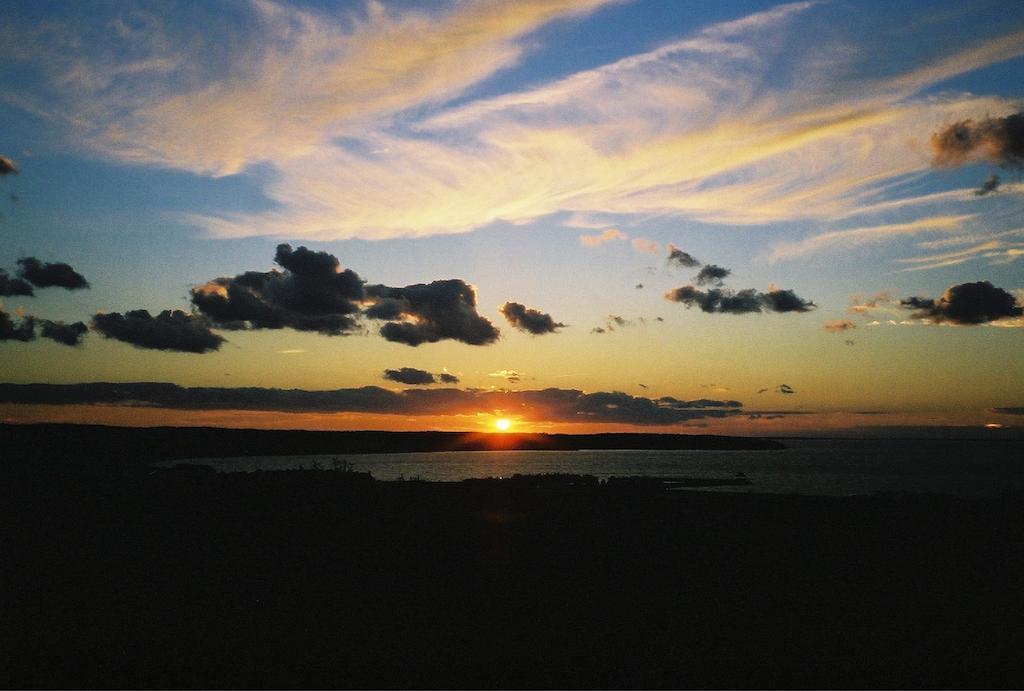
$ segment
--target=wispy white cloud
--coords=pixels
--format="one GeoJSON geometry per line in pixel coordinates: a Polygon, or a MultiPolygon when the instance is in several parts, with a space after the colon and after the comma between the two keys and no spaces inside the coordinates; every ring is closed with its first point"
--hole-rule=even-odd
{"type": "MultiPolygon", "coordinates": [[[[765,58],[793,28],[792,23],[812,9],[802,4],[756,15],[726,29],[712,27],[691,38],[529,90],[444,109],[405,130],[376,130],[361,136],[361,146],[321,149],[285,163],[266,191],[282,207],[273,213],[193,219],[215,234],[224,236],[296,234],[323,238],[396,236],[462,232],[500,221],[524,222],[559,212],[645,216],[669,214],[717,223],[753,224],[800,219],[822,221],[848,214],[865,204],[859,198],[896,177],[927,169],[932,155],[925,141],[932,130],[964,114],[1009,111],[1013,106],[1002,99],[965,96],[912,99],[921,77],[872,85],[867,92],[846,84],[846,97],[837,103],[829,90],[840,68],[826,60],[803,64],[797,51],[789,75],[800,88],[778,86],[765,58]],[[695,50],[693,41],[713,39],[737,46],[736,51],[695,50]]],[[[942,70],[927,72],[945,78],[958,62],[945,59],[942,70]]]]}
{"type": "Polygon", "coordinates": [[[972,219],[973,215],[959,215],[955,216],[937,216],[924,218],[904,223],[888,224],[833,231],[812,236],[798,242],[780,244],[774,247],[768,257],[769,262],[793,258],[831,249],[846,248],[881,242],[896,236],[912,235],[927,232],[948,232],[960,229],[966,221],[972,219]]]}
{"type": "MultiPolygon", "coordinates": [[[[897,263],[910,265],[900,271],[913,271],[928,270],[961,264],[970,261],[984,259],[995,265],[1012,263],[1024,257],[1024,240],[1013,241],[1012,237],[1024,239],[1024,229],[1015,229],[994,234],[983,240],[976,236],[956,238],[958,244],[976,243],[957,251],[906,258],[896,259],[897,263]]],[[[938,248],[932,243],[920,243],[927,249],[938,248]]]]}
{"type": "MultiPolygon", "coordinates": [[[[866,202],[843,213],[837,215],[835,219],[874,215],[929,206],[952,203],[965,204],[973,202],[982,203],[988,203],[991,199],[977,193],[977,188],[960,188],[956,189],[903,197],[877,202],[866,202]]],[[[1015,195],[1024,194],[1024,183],[1002,184],[999,188],[999,195],[1015,195]]]]}
{"type": "Polygon", "coordinates": [[[396,11],[372,0],[362,12],[314,12],[267,0],[252,0],[237,7],[242,19],[178,37],[159,17],[133,12],[130,25],[118,15],[90,40],[115,40],[134,49],[129,58],[116,62],[109,51],[88,49],[73,27],[54,25],[46,29],[45,39],[59,38],[57,46],[37,50],[30,40],[18,41],[20,59],[44,61],[56,90],[89,124],[76,133],[88,147],[123,160],[168,166],[211,175],[233,174],[261,161],[277,164],[328,144],[333,138],[367,132],[396,113],[413,107],[440,103],[519,61],[524,51],[523,37],[553,20],[587,13],[611,0],[478,0],[460,3],[448,12],[396,11]]]}
{"type": "MultiPolygon", "coordinates": [[[[464,1],[445,14],[390,10],[373,3],[362,14],[313,13],[259,0],[252,4],[258,39],[230,45],[219,71],[198,71],[186,50],[134,55],[134,63],[114,66],[113,82],[173,69],[191,76],[184,91],[143,88],[115,110],[99,94],[88,112],[105,126],[83,130],[83,144],[120,159],[214,174],[236,173],[255,163],[270,163],[274,172],[259,179],[274,208],[256,213],[192,216],[188,220],[221,237],[261,235],[330,239],[356,237],[379,238],[465,232],[499,221],[522,223],[562,212],[576,219],[670,215],[723,224],[757,224],[796,220],[825,221],[962,201],[957,194],[894,201],[878,199],[877,192],[895,179],[929,169],[928,134],[959,118],[1011,112],[1016,105],[1003,98],[959,94],[921,95],[922,90],[958,74],[1024,54],[1024,33],[1011,33],[911,64],[898,74],[880,79],[863,76],[858,50],[845,44],[807,46],[803,38],[828,19],[829,7],[801,1],[708,27],[646,52],[530,88],[449,106],[455,96],[522,59],[528,35],[548,22],[593,11],[607,0],[464,1]]],[[[924,219],[878,224],[879,230],[836,236],[796,247],[797,254],[836,242],[872,242],[950,212],[943,210],[924,219]]]]}
{"type": "Polygon", "coordinates": [[[1024,52],[1024,31],[1016,31],[1000,37],[981,42],[953,54],[912,70],[888,81],[888,87],[897,93],[907,94],[914,93],[932,84],[999,62],[1021,56],[1024,52]]]}
{"type": "Polygon", "coordinates": [[[995,233],[977,233],[963,234],[937,240],[923,241],[917,242],[916,245],[919,249],[932,250],[967,245],[974,243],[979,243],[1001,238],[1020,238],[1024,237],[1024,229],[1017,228],[995,233]]]}

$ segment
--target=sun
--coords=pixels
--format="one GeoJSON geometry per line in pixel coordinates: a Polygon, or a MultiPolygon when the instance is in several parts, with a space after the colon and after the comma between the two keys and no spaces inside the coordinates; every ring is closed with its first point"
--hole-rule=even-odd
{"type": "Polygon", "coordinates": [[[512,424],[510,419],[506,418],[499,418],[494,422],[495,426],[499,431],[504,432],[509,430],[512,424]]]}

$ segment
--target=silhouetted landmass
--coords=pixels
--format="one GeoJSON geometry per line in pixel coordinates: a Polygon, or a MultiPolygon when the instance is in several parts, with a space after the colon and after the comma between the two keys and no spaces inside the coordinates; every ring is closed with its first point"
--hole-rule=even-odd
{"type": "Polygon", "coordinates": [[[139,462],[164,456],[163,448],[141,457],[133,446],[101,449],[76,448],[69,436],[36,435],[32,463],[0,462],[0,532],[4,602],[0,626],[0,681],[4,687],[537,688],[1020,687],[1024,676],[1024,589],[1024,494],[977,500],[900,493],[857,497],[818,497],[665,491],[665,483],[645,478],[597,478],[563,474],[451,483],[381,482],[349,468],[221,474],[200,465],[160,470],[139,462]]]}
{"type": "Polygon", "coordinates": [[[491,434],[448,432],[400,432],[366,431],[326,432],[294,430],[262,430],[188,427],[134,428],[87,425],[37,424],[33,425],[0,425],[0,446],[11,451],[10,458],[31,459],[40,451],[47,455],[55,448],[82,460],[112,457],[157,460],[180,458],[336,454],[357,454],[444,451],[630,449],[687,450],[701,449],[728,450],[781,449],[781,443],[763,438],[704,435],[621,433],[582,435],[552,434],[491,434]]]}

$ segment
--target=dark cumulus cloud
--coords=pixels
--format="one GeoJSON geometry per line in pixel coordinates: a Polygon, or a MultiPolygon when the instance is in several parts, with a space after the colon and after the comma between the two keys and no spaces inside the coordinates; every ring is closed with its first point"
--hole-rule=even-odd
{"type": "Polygon", "coordinates": [[[10,174],[17,174],[19,171],[13,160],[6,156],[0,154],[0,178],[10,174]]]}
{"type": "Polygon", "coordinates": [[[274,261],[282,268],[264,272],[251,271],[231,277],[217,278],[193,289],[191,299],[196,308],[217,327],[228,329],[275,329],[288,328],[333,336],[349,334],[361,329],[363,317],[386,322],[379,330],[384,339],[413,346],[450,339],[474,345],[483,345],[496,341],[500,333],[488,320],[477,313],[475,289],[462,280],[452,279],[400,287],[369,285],[350,269],[342,269],[337,257],[326,252],[282,244],[277,247],[274,261]]]}
{"type": "Polygon", "coordinates": [[[676,424],[696,419],[729,417],[740,413],[742,404],[737,401],[719,401],[707,399],[688,401],[666,396],[654,399],[617,392],[596,392],[587,394],[575,390],[547,389],[542,391],[524,392],[526,400],[550,398],[560,405],[554,406],[558,419],[586,422],[612,422],[642,425],[659,425],[676,424]]]}
{"type": "Polygon", "coordinates": [[[87,326],[82,322],[66,323],[58,321],[44,320],[40,320],[40,336],[53,340],[61,344],[69,346],[75,346],[80,345],[84,336],[88,330],[87,326]]]}
{"type": "Polygon", "coordinates": [[[81,322],[67,324],[63,322],[37,318],[32,316],[25,316],[16,320],[0,309],[0,342],[8,340],[26,342],[34,340],[37,334],[37,326],[39,335],[65,345],[72,346],[79,345],[88,330],[87,326],[81,322]]]}
{"type": "Polygon", "coordinates": [[[974,191],[974,196],[983,196],[997,191],[1001,184],[1001,180],[999,176],[995,174],[991,174],[982,184],[979,188],[974,191]]]}
{"type": "Polygon", "coordinates": [[[428,385],[437,383],[448,384],[455,384],[459,382],[459,378],[455,375],[445,372],[434,374],[428,371],[409,367],[403,367],[399,369],[386,369],[381,376],[385,379],[409,385],[428,385]]]}
{"type": "Polygon", "coordinates": [[[434,375],[427,371],[409,367],[403,367],[399,369],[386,369],[383,373],[382,378],[409,385],[427,385],[436,383],[434,375]]]}
{"type": "MultiPolygon", "coordinates": [[[[714,286],[704,290],[693,285],[680,286],[665,294],[667,300],[684,304],[688,307],[696,306],[707,313],[745,314],[767,312],[806,312],[817,307],[814,303],[799,297],[792,290],[780,289],[770,284],[767,292],[759,292],[753,289],[743,289],[736,291],[722,287],[725,278],[731,275],[731,270],[714,264],[708,264],[703,266],[694,279],[695,283],[700,286],[714,286]]],[[[679,259],[674,260],[682,266],[697,266],[701,263],[686,253],[680,253],[693,263],[684,263],[679,259]]],[[[669,262],[673,263],[673,257],[679,250],[670,244],[669,262]]]]}
{"type": "Polygon", "coordinates": [[[187,388],[167,383],[91,383],[87,384],[0,384],[0,402],[24,404],[94,404],[146,406],[188,410],[241,410],[287,412],[355,412],[389,414],[474,415],[482,411],[514,411],[530,419],[574,423],[624,423],[640,425],[671,425],[709,418],[724,418],[743,415],[742,405],[739,401],[702,399],[687,401],[671,397],[649,398],[618,392],[584,392],[579,390],[554,388],[524,391],[505,391],[474,389],[411,389],[392,391],[377,386],[319,391],[260,388],[187,388]]]}
{"type": "Polygon", "coordinates": [[[537,335],[553,333],[566,325],[555,321],[550,315],[535,309],[527,308],[519,302],[506,302],[499,310],[512,326],[522,331],[537,335]]]}
{"type": "Polygon", "coordinates": [[[692,285],[687,285],[675,289],[665,294],[667,300],[681,303],[689,307],[697,306],[705,313],[743,314],[769,312],[806,312],[817,307],[814,303],[799,297],[791,290],[770,288],[768,292],[759,292],[752,289],[745,289],[738,291],[716,288],[701,290],[692,285]]]}
{"type": "Polygon", "coordinates": [[[1018,305],[1014,295],[985,281],[952,285],[940,298],[910,297],[901,301],[903,308],[914,310],[913,318],[928,320],[935,323],[947,323],[963,325],[974,325],[1023,316],[1024,310],[1018,305]]]}
{"type": "Polygon", "coordinates": [[[992,408],[992,412],[1000,414],[1015,415],[1024,415],[1024,407],[995,407],[997,408],[992,408]]]}
{"type": "Polygon", "coordinates": [[[931,143],[934,152],[933,165],[940,167],[953,167],[961,165],[970,160],[982,160],[1009,167],[1024,167],[1024,112],[1018,112],[1004,117],[988,117],[977,121],[970,119],[958,121],[932,134],[931,143]]]}
{"type": "Polygon", "coordinates": [[[371,319],[388,320],[380,329],[380,334],[387,340],[413,346],[449,339],[472,345],[486,345],[496,341],[501,333],[491,322],[477,312],[475,288],[460,279],[451,279],[399,287],[376,285],[365,286],[367,299],[375,303],[365,310],[365,315],[371,319]]]}
{"type": "Polygon", "coordinates": [[[123,313],[102,313],[94,315],[92,323],[94,329],[105,336],[127,343],[140,348],[195,353],[202,353],[218,350],[225,339],[212,332],[206,318],[179,310],[164,310],[154,317],[146,310],[134,310],[123,313]]]}
{"type": "Polygon", "coordinates": [[[283,269],[264,272],[251,271],[231,277],[219,277],[191,290],[191,300],[198,310],[219,327],[230,329],[275,329],[288,328],[331,335],[340,335],[357,329],[361,302],[365,297],[364,283],[356,273],[348,269],[342,270],[336,257],[328,253],[300,247],[294,250],[287,243],[276,247],[275,262],[283,269]]]}
{"type": "Polygon", "coordinates": [[[731,270],[723,267],[712,264],[708,264],[703,266],[696,276],[694,281],[699,285],[710,285],[721,286],[724,279],[731,274],[731,270]]]}
{"type": "Polygon", "coordinates": [[[85,289],[90,287],[88,281],[68,264],[59,262],[54,263],[42,262],[34,257],[25,257],[18,260],[20,276],[38,288],[59,287],[70,290],[85,289]]]}
{"type": "Polygon", "coordinates": [[[0,341],[16,341],[27,342],[33,340],[35,336],[35,319],[30,316],[24,317],[17,320],[13,319],[8,313],[0,310],[0,341]]]}
{"type": "Polygon", "coordinates": [[[691,255],[670,243],[668,247],[669,252],[666,260],[669,265],[686,268],[693,268],[700,266],[701,262],[691,255]]]}
{"type": "Polygon", "coordinates": [[[26,281],[20,278],[11,277],[5,270],[0,269],[0,296],[33,296],[34,292],[32,286],[26,281]]]}
{"type": "Polygon", "coordinates": [[[761,298],[765,303],[766,308],[770,311],[782,313],[789,312],[797,312],[801,313],[810,311],[817,306],[811,301],[805,300],[796,295],[794,291],[789,289],[782,289],[770,288],[768,292],[761,294],[761,298]]]}

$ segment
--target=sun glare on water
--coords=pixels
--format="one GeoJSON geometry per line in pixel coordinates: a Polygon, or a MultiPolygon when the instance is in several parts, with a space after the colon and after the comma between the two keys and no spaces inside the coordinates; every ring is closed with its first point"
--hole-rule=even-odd
{"type": "Polygon", "coordinates": [[[504,432],[509,430],[511,426],[511,420],[504,418],[498,418],[494,424],[498,431],[504,432]]]}

